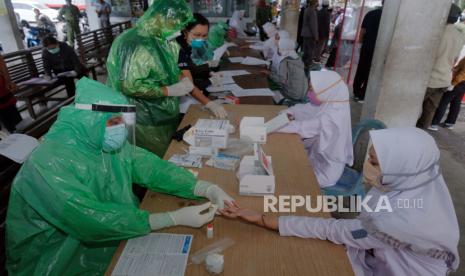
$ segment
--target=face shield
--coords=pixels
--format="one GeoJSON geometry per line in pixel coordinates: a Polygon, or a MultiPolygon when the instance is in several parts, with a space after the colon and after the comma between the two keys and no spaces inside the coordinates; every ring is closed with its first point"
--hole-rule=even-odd
{"type": "Polygon", "coordinates": [[[75,108],[83,110],[88,110],[98,112],[114,113],[106,122],[106,125],[103,144],[102,145],[102,150],[106,152],[113,152],[119,150],[127,142],[135,147],[136,145],[135,129],[136,121],[136,105],[101,104],[75,104],[75,108]]]}

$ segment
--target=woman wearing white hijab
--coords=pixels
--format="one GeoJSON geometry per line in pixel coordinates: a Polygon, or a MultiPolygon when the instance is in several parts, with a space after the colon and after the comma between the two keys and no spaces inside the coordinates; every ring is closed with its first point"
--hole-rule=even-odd
{"type": "Polygon", "coordinates": [[[281,236],[293,236],[326,240],[345,245],[349,259],[356,275],[364,276],[381,275],[391,276],[404,275],[416,275],[429,276],[445,275],[458,268],[459,260],[457,249],[459,238],[459,230],[455,212],[449,192],[440,171],[439,164],[440,152],[433,138],[422,130],[411,127],[370,131],[370,135],[373,143],[369,157],[364,166],[364,176],[367,182],[374,186],[367,195],[373,197],[367,202],[371,208],[378,203],[377,199],[384,195],[389,201],[393,212],[367,212],[364,208],[356,219],[330,219],[310,217],[285,216],[278,218],[269,217],[255,211],[237,208],[231,205],[220,213],[231,218],[239,218],[270,229],[278,230],[281,236]],[[421,199],[423,203],[421,207],[411,205],[421,199]],[[410,208],[407,208],[405,202],[409,202],[410,208]]]}
{"type": "Polygon", "coordinates": [[[245,30],[245,24],[243,20],[244,14],[245,16],[245,11],[243,10],[237,10],[236,12],[235,10],[230,20],[229,21],[229,26],[235,29],[237,33],[238,38],[243,38],[247,37],[247,36],[244,30],[245,30]]]}
{"type": "Polygon", "coordinates": [[[308,152],[308,156],[313,166],[318,182],[321,187],[327,187],[335,185],[341,176],[346,165],[352,165],[353,161],[353,148],[352,143],[351,118],[349,100],[349,92],[347,86],[344,82],[339,74],[333,71],[311,71],[310,76],[310,82],[311,86],[307,95],[308,99],[310,103],[296,105],[286,110],[293,120],[277,132],[294,133],[300,135],[308,152]]]}
{"type": "Polygon", "coordinates": [[[295,51],[295,42],[292,40],[284,37],[280,37],[278,45],[278,51],[273,55],[270,78],[282,88],[280,90],[282,95],[286,98],[298,101],[302,101],[306,98],[308,87],[308,80],[304,69],[304,65],[302,61],[295,51]]]}
{"type": "Polygon", "coordinates": [[[275,25],[270,23],[271,24],[265,24],[263,28],[268,38],[264,43],[263,46],[263,54],[265,59],[268,60],[272,59],[273,56],[277,50],[277,44],[276,35],[278,32],[278,30],[275,25]]]}

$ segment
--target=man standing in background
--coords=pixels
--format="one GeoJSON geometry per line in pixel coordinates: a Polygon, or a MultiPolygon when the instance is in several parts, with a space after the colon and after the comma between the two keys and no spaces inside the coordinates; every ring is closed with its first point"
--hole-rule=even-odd
{"type": "Polygon", "coordinates": [[[318,27],[318,20],[317,15],[316,8],[318,4],[318,0],[307,0],[307,7],[305,10],[303,19],[301,35],[303,39],[303,61],[307,69],[310,68],[313,63],[313,59],[315,58],[315,51],[317,44],[319,40],[318,27]]]}
{"type": "Polygon", "coordinates": [[[263,25],[268,22],[271,22],[272,20],[271,7],[267,5],[267,4],[265,0],[258,0],[257,4],[256,13],[256,23],[259,29],[260,35],[260,40],[262,41],[266,40],[266,35],[263,29],[263,25]]]}
{"type": "Polygon", "coordinates": [[[110,26],[110,22],[111,6],[106,1],[102,0],[98,0],[96,6],[96,10],[95,10],[99,19],[99,27],[102,28],[107,28],[110,26]]]}
{"type": "Polygon", "coordinates": [[[80,34],[79,21],[80,16],[80,12],[77,6],[73,5],[70,0],[66,0],[66,5],[63,6],[59,11],[58,20],[63,21],[65,21],[66,25],[66,28],[67,42],[69,46],[74,47],[75,35],[80,34]]]}
{"type": "Polygon", "coordinates": [[[326,48],[329,37],[330,30],[330,26],[331,14],[328,9],[329,7],[329,0],[323,0],[321,10],[319,10],[317,14],[318,16],[318,28],[319,40],[317,44],[315,56],[315,60],[319,63],[321,56],[326,48]]]}

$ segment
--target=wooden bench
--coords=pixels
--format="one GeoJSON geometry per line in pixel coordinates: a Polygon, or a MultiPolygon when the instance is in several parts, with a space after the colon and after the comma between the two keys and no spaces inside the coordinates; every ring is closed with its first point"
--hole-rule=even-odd
{"type": "Polygon", "coordinates": [[[42,47],[35,47],[25,50],[21,50],[14,52],[8,53],[0,57],[0,61],[7,69],[10,82],[14,83],[16,87],[14,94],[17,99],[25,102],[25,106],[19,108],[20,111],[27,109],[32,119],[35,119],[37,116],[34,110],[34,105],[38,104],[45,106],[47,101],[61,101],[67,98],[61,98],[51,97],[64,90],[64,85],[59,85],[55,83],[48,85],[21,85],[22,82],[29,80],[33,78],[38,78],[44,71],[42,56],[42,47]]]}
{"type": "MultiPolygon", "coordinates": [[[[79,34],[76,37],[78,49],[78,53],[81,63],[85,64],[88,68],[92,68],[95,70],[96,67],[104,66],[110,49],[113,41],[120,34],[131,27],[131,22],[129,21],[120,23],[114,24],[107,28],[103,28],[88,32],[79,34]]],[[[95,75],[93,79],[96,79],[95,75]]]]}
{"type": "MultiPolygon", "coordinates": [[[[10,192],[12,183],[21,166],[18,164],[0,155],[0,276],[7,275],[5,268],[6,255],[5,254],[5,227],[6,227],[5,223],[10,192]]],[[[57,117],[59,109],[74,102],[74,97],[71,97],[55,106],[40,116],[30,124],[18,131],[38,139],[44,135],[55,121],[57,117]]]]}

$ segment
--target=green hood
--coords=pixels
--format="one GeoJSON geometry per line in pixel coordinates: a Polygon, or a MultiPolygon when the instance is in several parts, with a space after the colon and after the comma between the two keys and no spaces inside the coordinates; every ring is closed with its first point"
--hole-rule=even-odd
{"type": "Polygon", "coordinates": [[[161,39],[165,39],[177,32],[182,30],[189,22],[193,20],[193,16],[191,11],[185,0],[154,0],[152,4],[140,19],[137,25],[138,32],[144,36],[153,36],[161,39]]]}
{"type": "MultiPolygon", "coordinates": [[[[103,139],[107,120],[116,114],[115,113],[101,112],[86,110],[82,110],[78,109],[73,106],[62,107],[59,113],[58,118],[45,137],[45,141],[54,141],[69,145],[84,146],[89,150],[100,152],[102,148],[103,139]]],[[[102,84],[84,77],[77,82],[77,87],[75,103],[86,104],[100,103],[111,104],[128,104],[127,100],[122,94],[118,93],[102,84]]]]}

